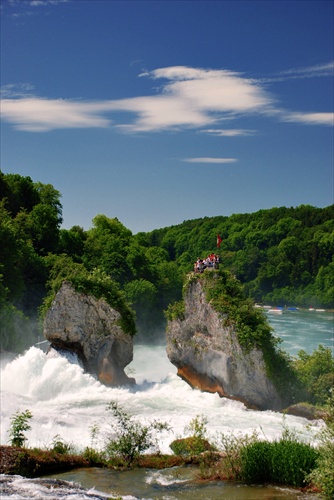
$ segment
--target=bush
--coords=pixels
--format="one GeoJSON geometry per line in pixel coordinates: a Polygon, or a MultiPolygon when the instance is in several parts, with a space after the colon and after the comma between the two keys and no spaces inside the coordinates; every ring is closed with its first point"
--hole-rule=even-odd
{"type": "Polygon", "coordinates": [[[256,442],[249,445],[241,450],[240,461],[240,479],[248,483],[268,483],[268,482],[299,487],[305,486],[306,475],[315,467],[318,453],[314,448],[307,444],[297,442],[297,441],[283,438],[279,441],[271,442],[256,442]]]}
{"type": "Polygon", "coordinates": [[[334,383],[334,360],[332,350],[319,344],[318,349],[309,354],[302,350],[298,351],[298,358],[293,359],[293,367],[296,372],[298,378],[303,385],[307,390],[307,401],[313,404],[323,405],[327,402],[334,383]]]}
{"type": "Polygon", "coordinates": [[[138,458],[142,452],[147,450],[157,444],[156,439],[156,433],[170,429],[167,423],[163,423],[155,420],[148,425],[144,425],[137,421],[120,407],[117,402],[111,401],[106,409],[111,412],[115,422],[113,429],[115,437],[109,440],[106,447],[106,452],[109,457],[117,457],[122,459],[126,465],[130,466],[138,458]]]}
{"type": "Polygon", "coordinates": [[[328,402],[328,411],[325,420],[326,426],[319,434],[320,442],[319,453],[315,468],[309,475],[307,479],[321,490],[321,493],[323,497],[329,500],[334,499],[334,418],[334,399],[332,395],[328,402]]]}
{"type": "Polygon", "coordinates": [[[251,436],[236,436],[233,434],[227,434],[221,433],[219,436],[219,444],[222,448],[224,454],[224,458],[220,463],[218,472],[216,470],[215,476],[223,479],[232,480],[236,480],[240,479],[241,455],[241,451],[246,447],[254,443],[258,442],[258,436],[255,430],[251,436]]]}
{"type": "Polygon", "coordinates": [[[250,444],[241,450],[240,457],[240,478],[247,483],[265,483],[270,482],[270,465],[271,443],[264,441],[259,441],[250,444]]]}
{"type": "Polygon", "coordinates": [[[192,455],[198,455],[204,452],[209,451],[214,451],[215,449],[207,440],[199,437],[193,437],[181,438],[173,441],[170,445],[171,449],[175,455],[183,456],[192,455]]]}
{"type": "Polygon", "coordinates": [[[97,466],[103,464],[105,464],[106,459],[105,458],[105,454],[91,447],[86,447],[83,453],[83,457],[93,466],[97,466]]]}
{"type": "Polygon", "coordinates": [[[50,451],[58,454],[65,455],[69,454],[74,452],[74,448],[72,444],[67,443],[58,435],[56,435],[53,439],[50,451]]]}
{"type": "Polygon", "coordinates": [[[207,420],[202,416],[197,416],[191,420],[189,424],[185,427],[184,432],[193,434],[190,437],[182,438],[173,441],[170,445],[170,447],[174,454],[182,456],[187,455],[198,455],[204,452],[209,451],[215,451],[215,447],[211,445],[205,437],[207,431],[206,428],[207,420]]]}

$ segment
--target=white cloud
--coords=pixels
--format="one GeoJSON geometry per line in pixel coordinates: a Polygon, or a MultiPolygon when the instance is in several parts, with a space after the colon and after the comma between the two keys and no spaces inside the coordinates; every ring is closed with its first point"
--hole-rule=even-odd
{"type": "Polygon", "coordinates": [[[35,15],[38,11],[38,7],[56,6],[65,3],[67,3],[71,0],[8,0],[8,4],[9,10],[7,10],[9,16],[15,19],[23,18],[35,15]]]}
{"type": "Polygon", "coordinates": [[[66,3],[70,0],[9,0],[9,5],[14,6],[21,6],[19,7],[26,6],[37,7],[41,6],[56,5],[63,3],[66,3]]]}
{"type": "Polygon", "coordinates": [[[196,158],[186,158],[182,160],[183,162],[192,163],[200,163],[219,164],[223,164],[236,163],[238,159],[232,158],[225,158],[205,157],[198,157],[196,158]]]}
{"type": "Polygon", "coordinates": [[[151,132],[209,127],[207,133],[224,136],[251,135],[252,131],[244,129],[223,129],[213,128],[217,123],[237,117],[256,114],[282,120],[313,124],[331,125],[329,113],[316,113],[308,114],[287,112],[276,107],[273,98],[259,81],[247,78],[239,73],[223,70],[207,70],[182,66],[162,68],[139,75],[155,79],[166,80],[156,94],[149,96],[141,96],[124,99],[87,102],[66,100],[51,100],[30,95],[25,97],[14,95],[15,99],[10,99],[10,88],[7,92],[3,107],[3,118],[14,125],[18,129],[38,132],[52,130],[57,128],[108,127],[112,122],[104,115],[116,112],[132,113],[127,123],[115,126],[126,132],[151,132]]]}
{"type": "Polygon", "coordinates": [[[58,100],[50,100],[38,98],[23,98],[21,99],[3,99],[1,106],[1,110],[2,118],[9,121],[19,130],[34,132],[43,132],[61,128],[80,128],[103,127],[107,127],[111,124],[109,120],[99,115],[104,110],[104,106],[99,103],[86,103],[58,100]]]}
{"type": "Polygon", "coordinates": [[[55,5],[68,2],[68,0],[30,0],[26,3],[29,3],[30,6],[34,7],[51,5],[55,5]]]}
{"type": "Polygon", "coordinates": [[[307,67],[291,69],[289,70],[283,71],[279,74],[284,75],[293,78],[304,78],[329,76],[333,76],[334,68],[334,61],[323,64],[315,65],[307,67]]]}
{"type": "Polygon", "coordinates": [[[323,125],[334,126],[334,113],[324,112],[314,113],[310,113],[292,112],[283,116],[283,120],[289,122],[295,122],[299,123],[315,125],[315,124],[319,125],[323,125]]]}
{"type": "Polygon", "coordinates": [[[212,135],[223,137],[228,137],[247,136],[251,136],[255,134],[256,132],[255,130],[241,129],[206,129],[201,131],[202,133],[206,133],[212,135]]]}
{"type": "Polygon", "coordinates": [[[34,88],[31,84],[27,83],[23,83],[19,84],[11,84],[3,85],[0,90],[2,99],[6,99],[7,98],[9,99],[22,97],[23,98],[31,97],[33,96],[32,92],[34,88]]]}

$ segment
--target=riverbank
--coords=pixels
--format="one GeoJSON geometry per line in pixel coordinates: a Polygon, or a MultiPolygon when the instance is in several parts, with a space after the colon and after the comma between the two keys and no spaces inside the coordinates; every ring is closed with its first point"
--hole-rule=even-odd
{"type": "MultiPolygon", "coordinates": [[[[120,469],[125,468],[121,461],[114,460],[111,464],[104,462],[97,463],[96,461],[92,462],[81,455],[61,454],[50,451],[42,450],[36,448],[32,449],[7,446],[0,445],[0,474],[19,475],[31,478],[63,472],[78,468],[99,467],[107,467],[120,469]]],[[[200,461],[200,457],[184,457],[173,455],[152,454],[140,456],[136,462],[135,466],[140,468],[159,469],[188,465],[198,465],[200,461]]],[[[219,453],[217,457],[211,456],[213,462],[221,458],[219,453]]]]}
{"type": "MultiPolygon", "coordinates": [[[[213,489],[214,498],[220,498],[223,493],[230,488],[237,487],[241,499],[248,498],[249,487],[222,474],[221,466],[226,456],[221,453],[208,453],[201,456],[186,457],[182,456],[157,454],[140,456],[134,467],[130,469],[118,467],[115,462],[111,465],[91,463],[86,459],[79,455],[58,454],[53,452],[36,449],[20,448],[8,446],[0,446],[0,474],[7,474],[3,479],[4,483],[12,481],[16,477],[21,479],[22,484],[30,478],[45,486],[48,494],[51,486],[68,488],[68,495],[72,494],[73,482],[77,485],[83,482],[81,492],[82,498],[86,498],[87,489],[93,488],[89,478],[93,473],[95,497],[99,499],[105,498],[104,494],[97,495],[96,486],[102,489],[118,489],[123,473],[125,484],[121,488],[122,492],[129,489],[129,474],[134,474],[136,478],[137,489],[141,491],[140,481],[149,474],[153,483],[155,494],[160,489],[167,489],[175,484],[183,488],[184,494],[190,487],[190,492],[194,489],[203,496],[204,491],[213,489]],[[108,480],[105,484],[104,477],[108,480]],[[163,471],[167,471],[167,477],[163,471]]],[[[294,499],[304,497],[314,500],[318,499],[319,490],[311,486],[305,487],[292,487],[286,485],[277,490],[277,486],[266,484],[252,487],[252,491],[256,490],[261,499],[267,490],[283,499],[294,499]]]]}
{"type": "Polygon", "coordinates": [[[78,455],[65,455],[43,450],[23,448],[7,446],[0,446],[0,474],[19,475],[32,478],[53,473],[67,471],[76,468],[89,467],[91,463],[82,456],[78,455]]]}

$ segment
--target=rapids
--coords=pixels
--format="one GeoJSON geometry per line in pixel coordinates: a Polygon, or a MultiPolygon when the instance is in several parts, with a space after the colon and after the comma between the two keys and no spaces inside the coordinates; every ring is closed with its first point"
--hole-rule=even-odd
{"type": "MultiPolygon", "coordinates": [[[[111,400],[116,400],[127,411],[146,423],[156,419],[168,422],[173,431],[163,433],[159,438],[158,447],[162,453],[172,453],[168,445],[176,438],[184,435],[184,428],[196,415],[206,417],[209,440],[219,443],[221,433],[233,433],[237,435],[251,434],[255,431],[266,440],[274,440],[280,436],[285,425],[296,432],[300,440],[306,442],[315,442],[317,432],[322,424],[318,422],[309,422],[302,418],[268,411],[261,412],[249,410],[241,403],[221,398],[215,394],[204,393],[192,389],[176,375],[176,370],[167,358],[164,345],[135,345],[134,360],[128,368],[128,375],[135,377],[137,384],[132,387],[108,388],[83,371],[79,364],[71,363],[64,357],[56,356],[50,357],[37,347],[32,347],[25,353],[4,365],[1,370],[1,444],[7,444],[11,416],[17,411],[31,410],[33,417],[30,422],[32,429],[26,433],[29,447],[48,448],[57,435],[67,443],[71,443],[78,452],[92,445],[92,426],[98,426],[99,432],[95,447],[102,448],[105,438],[111,430],[106,407],[111,400]]],[[[333,316],[328,313],[314,314],[298,311],[269,318],[277,335],[283,339],[282,348],[294,355],[301,348],[311,353],[320,343],[327,347],[333,347],[333,316]]],[[[153,498],[187,498],[182,496],[165,495],[153,498]]],[[[284,498],[274,495],[270,498],[284,498]]],[[[93,491],[91,498],[96,498],[93,491]]],[[[16,498],[30,498],[24,496],[16,498]]]]}

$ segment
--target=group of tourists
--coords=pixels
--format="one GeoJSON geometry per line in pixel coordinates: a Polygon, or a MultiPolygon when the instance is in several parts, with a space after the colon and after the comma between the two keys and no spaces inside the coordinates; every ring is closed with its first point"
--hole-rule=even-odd
{"type": "Polygon", "coordinates": [[[212,253],[206,259],[202,259],[198,258],[194,264],[194,272],[197,273],[202,273],[205,269],[209,268],[214,269],[218,269],[219,265],[220,259],[219,255],[212,253]]]}

